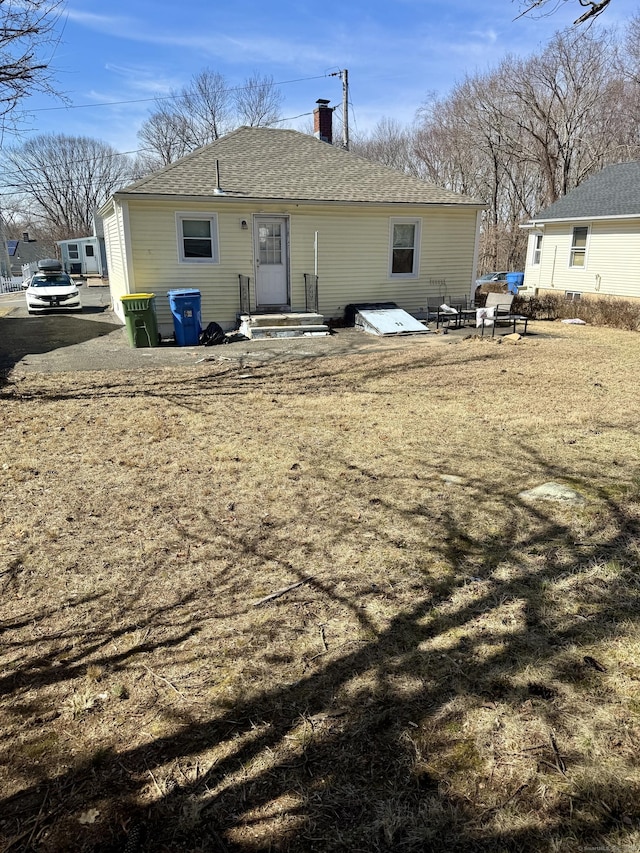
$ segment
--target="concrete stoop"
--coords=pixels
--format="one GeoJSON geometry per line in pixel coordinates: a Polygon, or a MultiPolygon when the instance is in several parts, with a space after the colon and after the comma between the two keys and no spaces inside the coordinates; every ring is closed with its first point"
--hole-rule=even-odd
{"type": "Polygon", "coordinates": [[[329,328],[323,323],[323,316],[315,313],[275,313],[271,314],[241,315],[239,330],[241,334],[250,339],[281,338],[321,336],[329,335],[329,328]]]}

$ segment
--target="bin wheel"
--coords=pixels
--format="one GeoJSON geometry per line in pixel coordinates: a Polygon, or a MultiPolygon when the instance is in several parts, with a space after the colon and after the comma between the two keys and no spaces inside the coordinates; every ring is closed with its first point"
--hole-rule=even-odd
{"type": "Polygon", "coordinates": [[[157,337],[158,339],[158,345],[160,345],[162,341],[162,337],[160,333],[159,332],[157,337]]]}

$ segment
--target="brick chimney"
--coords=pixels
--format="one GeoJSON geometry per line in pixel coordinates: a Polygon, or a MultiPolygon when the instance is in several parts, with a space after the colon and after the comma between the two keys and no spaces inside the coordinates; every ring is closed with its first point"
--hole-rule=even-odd
{"type": "Polygon", "coordinates": [[[320,140],[332,144],[332,116],[333,108],[328,106],[330,100],[318,99],[316,102],[318,106],[314,111],[314,136],[320,140]]]}

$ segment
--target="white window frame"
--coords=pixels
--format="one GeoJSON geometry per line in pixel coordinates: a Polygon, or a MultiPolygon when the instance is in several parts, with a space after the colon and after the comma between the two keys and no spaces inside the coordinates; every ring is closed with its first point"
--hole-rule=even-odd
{"type": "Polygon", "coordinates": [[[576,271],[581,271],[586,270],[590,235],[590,225],[580,225],[578,226],[573,226],[571,233],[571,241],[569,255],[569,269],[576,271]],[[574,244],[575,236],[575,232],[577,229],[586,230],[585,244],[584,249],[575,247],[574,244]],[[584,261],[582,266],[574,264],[574,258],[576,254],[582,254],[584,261]]]}
{"type": "Polygon", "coordinates": [[[176,212],[176,219],[177,245],[179,263],[184,264],[220,264],[218,233],[218,219],[216,213],[212,213],[196,211],[188,211],[186,212],[176,212]],[[186,220],[195,221],[208,221],[210,226],[212,257],[200,258],[194,258],[186,257],[184,251],[184,236],[182,223],[186,220]]]}
{"type": "Polygon", "coordinates": [[[388,275],[390,279],[414,279],[419,276],[420,264],[421,233],[422,219],[413,217],[395,217],[390,219],[389,250],[389,260],[388,275]],[[394,236],[394,227],[401,224],[411,224],[415,226],[414,237],[414,245],[413,270],[409,273],[393,273],[393,266],[394,236]]]}
{"type": "Polygon", "coordinates": [[[541,262],[541,256],[543,240],[543,233],[537,233],[533,235],[534,239],[533,240],[532,257],[531,262],[532,266],[539,266],[541,262]]]}
{"type": "Polygon", "coordinates": [[[70,260],[76,261],[80,259],[79,250],[79,243],[68,243],[67,246],[67,251],[69,259],[70,260]]]}

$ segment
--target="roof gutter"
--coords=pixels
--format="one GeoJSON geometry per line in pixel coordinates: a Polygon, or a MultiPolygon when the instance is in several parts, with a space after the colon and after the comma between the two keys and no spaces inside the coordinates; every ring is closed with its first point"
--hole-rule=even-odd
{"type": "Polygon", "coordinates": [[[637,213],[630,214],[608,215],[574,216],[570,217],[554,218],[536,220],[532,220],[518,227],[522,228],[540,228],[545,226],[546,224],[583,221],[587,222],[591,222],[596,220],[600,221],[640,219],[640,211],[637,213]]]}
{"type": "MultiPolygon", "coordinates": [[[[209,204],[213,203],[218,204],[282,204],[311,205],[374,206],[400,206],[404,207],[425,206],[443,208],[480,210],[487,209],[488,204],[477,201],[466,202],[422,201],[387,201],[324,199],[308,199],[285,197],[256,197],[225,195],[189,195],[150,193],[115,193],[112,199],[120,202],[128,200],[136,200],[159,201],[182,203],[187,202],[209,204]]],[[[108,203],[99,212],[108,207],[108,203]]]]}

